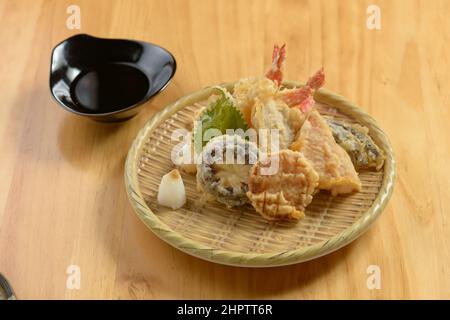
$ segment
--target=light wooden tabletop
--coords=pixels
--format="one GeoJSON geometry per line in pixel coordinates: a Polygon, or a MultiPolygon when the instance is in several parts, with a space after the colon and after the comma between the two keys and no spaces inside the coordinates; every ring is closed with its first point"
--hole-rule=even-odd
{"type": "Polygon", "coordinates": [[[339,1],[109,1],[80,1],[0,0],[0,230],[0,270],[11,282],[19,298],[134,298],[294,298],[450,298],[450,164],[450,42],[449,1],[339,1]],[[182,253],[159,240],[138,220],[127,200],[123,178],[124,159],[135,134],[153,114],[182,95],[211,84],[262,74],[269,64],[273,43],[287,43],[286,79],[303,81],[323,64],[327,75],[326,88],[347,97],[372,115],[389,136],[396,152],[398,175],[391,202],[371,230],[350,245],[328,256],[303,264],[267,269],[234,268],[205,262],[182,253]],[[49,93],[49,69],[51,48],[60,41],[77,33],[87,33],[101,37],[132,38],[154,42],[170,50],[178,61],[178,70],[171,84],[136,117],[121,124],[101,124],[69,114],[57,105],[49,93]],[[368,30],[366,7],[375,2],[381,10],[381,30],[368,30]],[[80,6],[81,30],[69,30],[66,25],[70,3],[80,6]],[[381,288],[372,290],[367,285],[368,267],[379,265],[381,288]],[[76,288],[78,271],[81,287],[76,288]]]}

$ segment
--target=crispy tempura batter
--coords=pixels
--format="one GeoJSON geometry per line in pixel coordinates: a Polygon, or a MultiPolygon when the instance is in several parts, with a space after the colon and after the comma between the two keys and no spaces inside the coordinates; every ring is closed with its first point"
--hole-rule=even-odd
{"type": "Polygon", "coordinates": [[[238,81],[234,86],[233,95],[236,106],[241,112],[250,127],[253,127],[251,116],[253,107],[256,101],[264,102],[268,100],[272,99],[278,90],[275,82],[265,77],[259,78],[245,78],[238,81]]]}
{"type": "Polygon", "coordinates": [[[260,213],[264,218],[271,220],[298,220],[303,217],[306,206],[311,202],[313,193],[318,184],[318,175],[310,164],[301,153],[288,150],[284,150],[276,154],[273,154],[268,158],[258,161],[252,168],[250,172],[249,183],[249,191],[247,195],[256,211],[260,213]],[[270,168],[278,158],[278,169],[273,175],[262,175],[261,168],[270,168]]]}
{"type": "Polygon", "coordinates": [[[281,101],[270,100],[265,103],[259,102],[255,103],[252,115],[252,121],[253,125],[256,130],[265,129],[274,129],[278,130],[279,140],[279,150],[287,149],[292,142],[295,136],[295,133],[291,127],[289,120],[290,108],[285,103],[281,101]]]}
{"type": "Polygon", "coordinates": [[[281,99],[276,98],[277,89],[273,81],[266,78],[249,78],[240,80],[235,86],[233,93],[234,100],[238,108],[243,114],[245,119],[250,126],[257,130],[262,129],[279,129],[279,149],[287,149],[292,142],[296,134],[303,123],[305,117],[299,109],[295,108],[289,108],[287,104],[281,99]]]}
{"type": "MultiPolygon", "coordinates": [[[[314,194],[320,189],[330,191],[333,196],[361,190],[361,183],[352,161],[357,168],[381,168],[383,164],[383,152],[373,142],[365,129],[353,124],[339,123],[332,119],[327,122],[314,107],[314,94],[325,84],[325,75],[323,67],[310,77],[304,86],[292,87],[283,82],[283,74],[282,69],[286,54],[285,45],[281,46],[275,45],[272,56],[272,64],[264,76],[240,79],[229,92],[224,88],[216,87],[217,91],[210,99],[209,107],[214,99],[226,97],[227,104],[221,108],[222,112],[209,113],[211,120],[208,128],[218,127],[223,134],[226,127],[239,128],[252,128],[256,130],[257,142],[246,156],[267,154],[255,164],[247,160],[241,164],[216,161],[204,163],[200,162],[195,168],[189,167],[183,168],[197,170],[197,182],[201,192],[230,207],[246,204],[250,201],[256,211],[269,220],[298,220],[305,215],[305,209],[310,203],[314,194]],[[272,168],[276,167],[272,174],[267,173],[267,169],[272,168]]],[[[216,151],[214,138],[203,144],[202,150],[191,152],[206,156],[211,150],[211,157],[218,155],[224,157],[223,151],[216,151]]],[[[247,146],[249,142],[240,138],[236,134],[237,146],[247,146]]],[[[194,133],[198,127],[199,122],[195,122],[194,133]]],[[[251,131],[252,139],[256,131],[251,131]]]]}
{"type": "Polygon", "coordinates": [[[203,161],[197,165],[197,185],[199,190],[210,194],[218,201],[230,207],[241,205],[248,202],[246,194],[248,190],[248,177],[252,164],[256,162],[258,151],[256,144],[250,141],[245,140],[237,135],[223,135],[211,139],[203,149],[202,152],[203,161]],[[227,153],[230,157],[228,164],[227,162],[227,153]]]}
{"type": "Polygon", "coordinates": [[[312,110],[308,116],[297,137],[296,141],[291,145],[290,149],[301,152],[311,163],[319,175],[319,189],[328,190],[334,195],[354,192],[355,191],[360,191],[361,187],[361,183],[349,156],[342,147],[337,144],[334,139],[331,130],[323,117],[319,114],[317,110],[312,110]]]}
{"type": "Polygon", "coordinates": [[[357,124],[352,124],[336,119],[326,118],[327,122],[331,129],[336,142],[348,153],[356,169],[372,169],[379,170],[383,167],[385,157],[383,152],[375,143],[370,136],[368,128],[357,124]]]}

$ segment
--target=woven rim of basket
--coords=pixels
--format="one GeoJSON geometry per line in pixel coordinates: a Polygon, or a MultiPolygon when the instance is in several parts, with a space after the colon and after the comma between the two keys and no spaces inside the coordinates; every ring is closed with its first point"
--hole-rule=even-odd
{"type": "MultiPolygon", "coordinates": [[[[134,210],[140,219],[160,238],[175,247],[191,255],[210,261],[228,265],[255,267],[263,267],[287,265],[307,261],[325,255],[341,248],[356,239],[369,228],[385,207],[392,193],[396,174],[394,154],[390,143],[386,135],[378,126],[375,120],[356,105],[348,101],[343,97],[330,92],[321,88],[315,95],[315,100],[333,107],[355,119],[359,123],[369,128],[372,138],[384,151],[386,155],[382,185],[378,194],[371,206],[352,226],[327,240],[308,246],[292,250],[267,253],[247,253],[225,250],[209,247],[187,238],[173,230],[158,218],[147,205],[140,189],[137,172],[141,149],[151,132],[172,115],[181,109],[194,103],[208,98],[213,92],[212,86],[210,86],[185,96],[174,102],[152,117],[138,133],[128,153],[125,165],[125,183],[128,196],[134,210]]],[[[283,86],[288,88],[301,85],[300,83],[291,81],[284,81],[283,86]]],[[[219,85],[229,88],[233,88],[234,82],[219,85]]]]}

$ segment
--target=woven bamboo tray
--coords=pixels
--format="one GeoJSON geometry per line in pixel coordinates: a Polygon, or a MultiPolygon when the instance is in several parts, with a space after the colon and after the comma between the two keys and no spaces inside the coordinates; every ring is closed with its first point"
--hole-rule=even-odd
{"type": "MultiPolygon", "coordinates": [[[[395,177],[395,161],[391,146],[386,136],[371,117],[359,108],[342,97],[322,89],[315,94],[316,106],[321,113],[336,118],[343,118],[351,122],[357,122],[369,128],[371,137],[384,150],[386,157],[384,168],[378,172],[361,172],[362,191],[353,195],[332,197],[329,193],[321,192],[315,196],[313,201],[307,208],[305,218],[298,223],[265,221],[250,205],[229,210],[221,204],[214,202],[201,206],[198,200],[200,196],[196,188],[195,175],[181,174],[186,188],[187,203],[182,209],[174,210],[159,206],[156,201],[159,183],[162,176],[174,168],[170,157],[172,149],[179,141],[171,141],[171,131],[181,128],[190,128],[194,113],[206,104],[206,100],[212,93],[212,88],[208,87],[183,97],[159,112],[141,129],[129,151],[125,166],[125,184],[130,201],[137,215],[157,236],[180,250],[197,257],[222,264],[255,267],[277,266],[298,263],[325,255],[342,247],[354,240],[367,230],[384,209],[392,193],[395,177]]],[[[285,87],[300,86],[295,82],[284,82],[285,87]]],[[[233,82],[222,85],[229,89],[233,88],[233,82]]]]}

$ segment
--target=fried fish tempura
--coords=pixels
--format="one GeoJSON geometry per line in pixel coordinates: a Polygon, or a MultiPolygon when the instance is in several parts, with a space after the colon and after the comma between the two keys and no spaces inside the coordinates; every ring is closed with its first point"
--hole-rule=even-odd
{"type": "Polygon", "coordinates": [[[334,195],[349,193],[361,190],[361,183],[349,156],[342,147],[337,144],[334,139],[331,130],[323,117],[319,114],[317,110],[312,110],[309,114],[297,136],[296,141],[291,145],[290,149],[301,152],[309,160],[319,176],[319,189],[328,190],[334,195]]]}
{"type": "Polygon", "coordinates": [[[283,150],[278,153],[273,154],[269,157],[258,161],[251,169],[248,183],[249,189],[247,195],[256,211],[260,213],[263,217],[269,220],[298,220],[303,217],[306,206],[310,204],[314,191],[318,184],[318,175],[309,162],[301,153],[289,150],[283,150]],[[278,161],[278,170],[273,174],[267,175],[263,175],[262,169],[272,168],[274,161],[278,161]]]}

